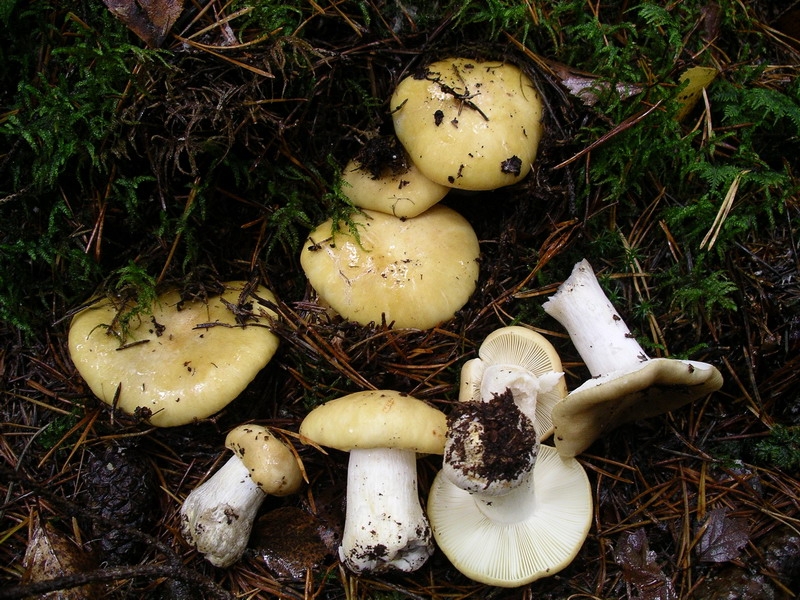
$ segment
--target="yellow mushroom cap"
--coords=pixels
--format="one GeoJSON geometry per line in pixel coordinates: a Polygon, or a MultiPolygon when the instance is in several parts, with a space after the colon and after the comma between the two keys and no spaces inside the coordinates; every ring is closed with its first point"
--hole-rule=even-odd
{"type": "MultiPolygon", "coordinates": [[[[109,329],[118,313],[118,308],[109,299],[102,299],[76,314],[71,323],[68,339],[70,355],[78,371],[97,397],[128,414],[144,408],[151,424],[163,427],[182,425],[213,415],[238,396],[273,356],[278,346],[278,337],[268,328],[276,314],[252,297],[246,299],[253,317],[240,324],[226,302],[236,306],[246,282],[229,282],[223,294],[208,301],[182,301],[178,291],[171,291],[159,296],[152,308],[152,314],[139,316],[131,322],[124,345],[109,329]]],[[[264,287],[258,287],[252,294],[273,303],[275,296],[264,287]]]]}
{"type": "Polygon", "coordinates": [[[480,250],[477,236],[468,221],[451,209],[437,204],[417,217],[403,220],[384,213],[366,210],[351,217],[357,229],[358,239],[341,224],[342,229],[332,236],[333,222],[329,220],[317,227],[310,235],[301,253],[301,265],[310,283],[322,299],[341,316],[361,324],[393,322],[395,327],[429,329],[451,318],[469,299],[475,289],[479,271],[478,260],[480,250]]]}
{"type": "Polygon", "coordinates": [[[342,172],[342,192],[354,205],[363,208],[383,212],[398,217],[405,218],[417,216],[441,200],[452,188],[436,183],[428,178],[412,163],[408,165],[408,170],[401,173],[395,173],[389,170],[376,177],[355,160],[351,160],[342,172]]]}
{"type": "Polygon", "coordinates": [[[249,424],[239,426],[228,432],[225,445],[236,454],[248,470],[251,478],[258,487],[267,494],[277,496],[290,495],[299,489],[303,481],[302,472],[295,456],[288,447],[264,426],[249,424]]]}
{"type": "Polygon", "coordinates": [[[390,390],[368,390],[347,395],[318,406],[307,415],[300,426],[300,434],[320,445],[342,450],[387,448],[409,450],[422,454],[443,454],[447,425],[444,413],[424,402],[406,394],[390,390]]]}
{"type": "Polygon", "coordinates": [[[430,179],[440,184],[467,190],[490,190],[516,183],[527,175],[535,158],[542,133],[542,101],[530,79],[516,66],[498,61],[479,61],[463,58],[450,58],[430,64],[424,74],[407,77],[400,82],[390,101],[395,132],[408,153],[411,160],[430,179]]]}

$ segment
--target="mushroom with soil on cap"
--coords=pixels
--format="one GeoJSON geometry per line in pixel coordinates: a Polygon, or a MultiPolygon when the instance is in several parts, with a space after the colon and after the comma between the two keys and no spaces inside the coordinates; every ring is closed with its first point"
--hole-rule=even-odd
{"type": "Polygon", "coordinates": [[[531,80],[516,66],[498,61],[481,61],[464,58],[449,58],[431,64],[421,72],[405,78],[398,85],[390,101],[395,132],[408,153],[411,161],[430,179],[443,185],[468,190],[490,190],[516,183],[526,176],[534,162],[542,132],[542,101],[531,80]]]}
{"type": "Polygon", "coordinates": [[[132,307],[104,297],[95,301],[75,315],[71,323],[68,338],[69,353],[78,371],[96,396],[115,409],[145,417],[153,425],[163,427],[183,425],[216,413],[237,397],[275,354],[279,340],[270,328],[276,313],[267,305],[276,301],[274,295],[263,286],[255,287],[246,282],[228,282],[222,294],[204,301],[183,299],[176,289],[158,296],[148,316],[138,315],[123,330],[119,322],[119,315],[132,307]]]}
{"type": "Polygon", "coordinates": [[[723,382],[720,372],[712,365],[699,361],[649,357],[638,343],[601,288],[589,262],[584,260],[575,265],[570,276],[543,305],[544,310],[563,325],[593,378],[574,390],[553,409],[555,447],[563,456],[575,456],[588,448],[598,437],[624,423],[668,412],[719,389],[723,382]]]}
{"type": "Polygon", "coordinates": [[[352,228],[344,230],[339,223],[336,231],[332,220],[325,221],[311,233],[301,253],[301,265],[311,285],[323,301],[344,318],[365,325],[372,323],[393,323],[396,328],[429,329],[451,318],[465,305],[477,286],[479,250],[478,238],[469,222],[456,212],[444,206],[436,205],[416,217],[404,220],[381,212],[365,210],[352,216],[352,228]]]}
{"type": "Polygon", "coordinates": [[[457,486],[441,471],[436,475],[429,493],[427,509],[437,545],[460,572],[478,582],[501,587],[517,587],[554,574],[568,565],[580,550],[591,525],[593,507],[590,483],[583,468],[575,458],[563,457],[551,446],[540,444],[533,470],[521,483],[504,495],[496,496],[467,491],[457,486]]]}
{"type": "Polygon", "coordinates": [[[355,573],[394,570],[410,572],[421,567],[434,551],[430,528],[420,503],[417,486],[416,461],[418,454],[442,454],[447,420],[442,412],[422,401],[396,391],[378,390],[357,392],[328,402],[312,410],[301,423],[300,434],[317,444],[350,452],[347,479],[345,524],[339,554],[340,560],[355,573]]]}
{"type": "Polygon", "coordinates": [[[297,492],[303,481],[303,475],[296,455],[264,426],[249,424],[236,427],[226,436],[226,447],[235,453],[212,477],[190,492],[181,507],[181,531],[185,539],[216,567],[226,567],[239,560],[246,548],[256,514],[268,495],[285,496],[297,492]]]}
{"type": "Polygon", "coordinates": [[[342,171],[342,193],[357,207],[381,212],[402,218],[411,218],[417,216],[441,200],[449,192],[451,188],[435,182],[426,177],[407,156],[405,151],[395,137],[388,140],[383,136],[372,140],[364,147],[357,157],[351,160],[342,171]]]}
{"type": "Polygon", "coordinates": [[[520,483],[533,467],[539,442],[552,432],[551,413],[555,404],[567,395],[560,358],[548,340],[539,334],[521,326],[510,326],[498,329],[488,335],[479,348],[478,357],[468,361],[462,367],[459,397],[460,402],[449,415],[443,466],[445,476],[465,490],[491,494],[503,494],[520,483]]]}

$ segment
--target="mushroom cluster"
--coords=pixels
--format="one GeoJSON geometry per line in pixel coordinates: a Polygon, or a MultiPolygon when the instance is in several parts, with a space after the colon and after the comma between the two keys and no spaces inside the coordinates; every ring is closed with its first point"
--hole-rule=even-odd
{"type": "Polygon", "coordinates": [[[542,102],[531,80],[518,68],[508,63],[452,58],[436,62],[399,83],[390,101],[396,138],[374,138],[343,170],[341,191],[360,210],[347,225],[330,220],[321,224],[310,234],[301,253],[301,264],[319,299],[343,317],[361,324],[386,323],[398,328],[429,329],[449,319],[466,304],[475,289],[478,276],[479,243],[471,225],[456,212],[437,204],[453,187],[465,190],[491,190],[521,181],[531,169],[542,133],[542,102]]]}
{"type": "Polygon", "coordinates": [[[460,402],[449,417],[442,471],[435,477],[429,496],[428,512],[437,544],[454,566],[470,578],[483,583],[505,587],[516,587],[555,573],[570,563],[580,548],[589,530],[592,512],[592,500],[588,477],[575,458],[561,457],[553,447],[540,443],[552,430],[550,412],[567,394],[560,359],[552,346],[542,335],[522,327],[513,326],[499,329],[488,336],[479,349],[478,358],[468,361],[462,368],[460,402]]]}

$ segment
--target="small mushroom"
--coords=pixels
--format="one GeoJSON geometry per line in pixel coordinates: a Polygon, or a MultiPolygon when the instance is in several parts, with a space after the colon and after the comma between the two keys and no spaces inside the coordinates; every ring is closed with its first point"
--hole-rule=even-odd
{"type": "Polygon", "coordinates": [[[357,207],[381,212],[402,218],[411,218],[417,216],[441,200],[452,189],[428,179],[413,163],[409,163],[405,169],[399,172],[384,168],[378,175],[374,175],[361,163],[354,159],[347,164],[342,173],[342,193],[357,207]]]}
{"type": "Polygon", "coordinates": [[[114,408],[144,417],[153,425],[163,427],[183,425],[216,413],[237,397],[270,360],[278,347],[278,338],[269,328],[276,314],[264,304],[275,301],[274,294],[261,286],[242,297],[248,283],[231,281],[222,295],[204,301],[183,301],[178,291],[170,291],[158,297],[149,315],[138,315],[123,334],[116,321],[121,308],[107,298],[100,299],[75,315],[71,323],[68,338],[69,353],[78,371],[96,396],[114,408]]]}
{"type": "Polygon", "coordinates": [[[384,213],[366,210],[351,217],[357,234],[341,229],[332,235],[333,223],[329,220],[319,226],[310,234],[301,254],[301,265],[311,285],[323,301],[344,318],[364,325],[385,322],[399,328],[431,328],[451,318],[469,299],[475,289],[479,271],[478,260],[480,250],[476,234],[468,221],[451,209],[438,204],[413,219],[401,219],[384,213]]]}
{"type": "Polygon", "coordinates": [[[567,392],[560,360],[553,346],[540,334],[520,326],[502,327],[491,333],[480,346],[477,358],[467,361],[462,368],[459,402],[449,416],[443,464],[443,472],[452,482],[466,490],[491,495],[501,495],[520,484],[533,467],[540,440],[552,431],[551,413],[554,405],[565,397],[567,392]]]}
{"type": "Polygon", "coordinates": [[[233,456],[209,479],[189,493],[181,508],[181,533],[212,565],[225,568],[240,559],[246,548],[256,514],[267,495],[284,496],[294,493],[300,488],[303,480],[302,472],[294,453],[265,427],[257,425],[240,425],[226,436],[226,447],[234,452],[233,456]]]}
{"type": "Polygon", "coordinates": [[[720,388],[723,382],[721,374],[715,367],[705,362],[649,357],[638,343],[601,288],[589,263],[585,260],[576,264],[570,276],[543,305],[544,310],[563,325],[593,377],[571,392],[553,410],[554,435],[556,448],[563,456],[576,456],[585,450],[599,437],[623,423],[650,417],[671,411],[720,388]]]}
{"type": "Polygon", "coordinates": [[[542,101],[531,80],[516,66],[498,61],[480,61],[463,58],[450,58],[430,64],[424,71],[401,80],[393,95],[390,104],[396,134],[407,151],[411,160],[428,178],[442,185],[467,190],[491,190],[518,182],[527,175],[535,158],[542,133],[542,101]]]}
{"type": "Polygon", "coordinates": [[[494,496],[466,491],[454,484],[440,471],[435,478],[429,493],[427,508],[435,539],[439,547],[457,569],[471,579],[485,584],[504,587],[517,587],[554,574],[568,565],[579,551],[588,533],[592,521],[593,507],[590,483],[583,468],[575,458],[561,457],[553,447],[541,444],[533,472],[518,486],[503,496],[494,496]]]}
{"type": "Polygon", "coordinates": [[[420,504],[417,486],[416,465],[417,454],[442,454],[447,420],[442,412],[415,398],[395,391],[379,390],[358,392],[328,402],[312,410],[302,422],[299,434],[320,445],[350,452],[348,469],[345,522],[339,554],[340,560],[355,573],[395,570],[410,572],[421,567],[433,552],[433,546],[430,527],[420,504]]]}

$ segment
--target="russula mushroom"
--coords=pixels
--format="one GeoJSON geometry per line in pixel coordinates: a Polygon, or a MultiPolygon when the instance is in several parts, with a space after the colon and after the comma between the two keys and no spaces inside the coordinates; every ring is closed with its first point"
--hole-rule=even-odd
{"type": "Polygon", "coordinates": [[[498,61],[481,61],[464,58],[449,58],[431,64],[422,71],[404,79],[399,83],[390,101],[395,132],[408,153],[411,161],[430,179],[443,185],[468,190],[490,190],[516,183],[527,175],[535,158],[542,133],[542,101],[531,80],[516,66],[498,61]]]}
{"type": "Polygon", "coordinates": [[[441,470],[433,481],[427,504],[428,514],[437,545],[460,572],[471,579],[485,584],[504,587],[517,587],[554,574],[568,565],[579,551],[589,531],[593,510],[591,490],[585,471],[575,458],[561,457],[553,447],[541,444],[533,471],[521,484],[502,496],[489,496],[464,490],[453,484],[441,470]]]}
{"type": "Polygon", "coordinates": [[[185,539],[216,567],[226,567],[239,560],[245,550],[256,515],[267,495],[284,496],[294,493],[300,488],[303,480],[302,472],[294,453],[264,426],[248,424],[239,426],[229,432],[226,438],[226,447],[235,453],[217,472],[188,495],[181,507],[181,532],[185,539]]]}
{"type": "Polygon", "coordinates": [[[545,439],[552,431],[552,408],[567,395],[567,388],[563,378],[562,363],[555,349],[548,340],[536,332],[521,326],[506,326],[498,329],[489,334],[480,345],[477,358],[469,360],[462,366],[460,383],[459,400],[466,401],[486,398],[510,388],[520,409],[534,424],[539,439],[545,439]]]}
{"type": "Polygon", "coordinates": [[[124,332],[120,331],[118,315],[122,308],[108,298],[101,298],[75,315],[70,326],[68,341],[70,355],[78,371],[96,396],[114,408],[146,418],[153,425],[163,427],[182,425],[213,415],[238,396],[273,356],[278,346],[278,339],[269,327],[276,315],[264,302],[275,302],[275,296],[261,285],[253,289],[247,282],[228,282],[224,293],[206,301],[184,301],[176,289],[158,296],[150,314],[135,317],[124,332]]]}
{"type": "Polygon", "coordinates": [[[366,210],[351,217],[357,234],[343,228],[332,234],[333,222],[329,220],[317,227],[309,236],[301,253],[301,264],[311,285],[323,301],[344,318],[365,325],[372,323],[393,323],[396,328],[431,328],[453,317],[474,292],[478,275],[479,244],[475,233],[469,222],[453,210],[439,204],[412,219],[402,219],[380,212],[366,210]]]}
{"type": "Polygon", "coordinates": [[[302,422],[299,434],[320,445],[350,452],[348,467],[345,523],[339,554],[340,560],[353,572],[413,571],[421,567],[433,552],[431,530],[420,503],[417,487],[416,462],[417,454],[442,454],[447,420],[442,412],[419,400],[396,391],[379,390],[358,392],[330,401],[312,410],[302,422]]]}
{"type": "Polygon", "coordinates": [[[597,438],[624,423],[650,417],[673,410],[720,388],[723,381],[720,372],[707,362],[649,357],[638,343],[601,288],[589,262],[584,260],[575,265],[570,276],[543,305],[544,310],[563,325],[593,378],[568,394],[565,399],[553,408],[554,435],[556,448],[565,456],[575,456],[588,448],[597,438]]]}
{"type": "Polygon", "coordinates": [[[408,218],[417,216],[438,202],[449,192],[451,188],[434,182],[427,177],[410,161],[403,161],[386,166],[376,165],[377,172],[372,172],[368,166],[354,158],[347,164],[342,172],[342,192],[356,207],[378,211],[402,218],[408,218]]]}
{"type": "Polygon", "coordinates": [[[443,464],[443,472],[452,482],[466,490],[489,495],[503,495],[521,482],[533,468],[539,441],[551,432],[551,414],[554,404],[564,398],[567,392],[560,360],[553,346],[540,334],[520,326],[509,326],[493,331],[479,347],[478,357],[466,362],[462,368],[459,402],[449,416],[443,464]]]}

